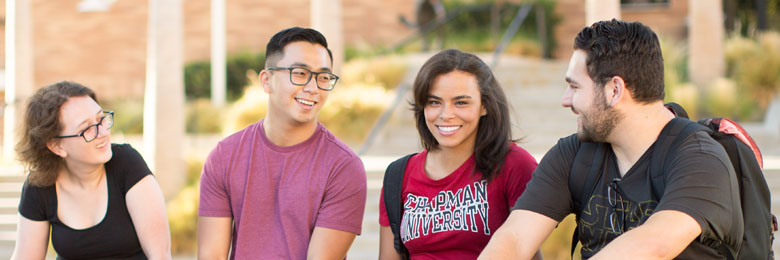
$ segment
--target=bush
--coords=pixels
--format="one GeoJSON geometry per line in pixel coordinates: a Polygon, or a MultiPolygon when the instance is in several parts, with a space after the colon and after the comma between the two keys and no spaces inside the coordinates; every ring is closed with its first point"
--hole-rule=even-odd
{"type": "Polygon", "coordinates": [[[355,59],[345,64],[342,69],[341,75],[341,79],[335,88],[340,89],[348,89],[355,85],[379,85],[388,90],[396,88],[403,79],[409,66],[405,60],[397,56],[386,56],[370,59],[355,59]]]}
{"type": "MultiPolygon", "coordinates": [[[[229,101],[235,101],[243,92],[244,87],[248,85],[248,80],[245,73],[249,70],[259,70],[264,68],[265,55],[262,53],[255,54],[248,52],[240,52],[227,58],[226,63],[226,83],[227,91],[226,96],[229,101]]],[[[211,69],[210,61],[196,61],[185,65],[185,94],[188,99],[209,98],[211,94],[210,75],[211,69]]]]}
{"type": "Polygon", "coordinates": [[[209,99],[200,98],[186,103],[186,133],[220,133],[222,130],[222,109],[214,106],[209,99]]]}
{"type": "Polygon", "coordinates": [[[199,183],[200,173],[204,163],[202,159],[191,159],[187,161],[187,186],[181,190],[175,198],[167,203],[167,210],[171,234],[171,250],[173,255],[191,255],[196,252],[197,244],[196,236],[197,234],[197,211],[199,200],[199,183]]]}
{"type": "Polygon", "coordinates": [[[247,127],[248,126],[257,122],[265,116],[267,107],[268,96],[259,85],[251,85],[246,88],[243,96],[242,96],[228,108],[227,116],[225,122],[223,130],[223,135],[229,135],[247,127]]]}
{"type": "Polygon", "coordinates": [[[740,106],[738,117],[747,120],[761,120],[771,101],[780,89],[780,35],[776,32],[770,32],[761,35],[756,39],[748,39],[737,36],[726,40],[725,53],[728,77],[734,80],[739,88],[740,98],[737,102],[740,106]]]}
{"type": "Polygon", "coordinates": [[[111,130],[112,132],[119,133],[126,135],[135,134],[143,134],[143,116],[144,106],[143,99],[116,99],[114,100],[108,100],[102,103],[102,107],[107,110],[113,110],[115,114],[114,119],[114,125],[111,130]]]}

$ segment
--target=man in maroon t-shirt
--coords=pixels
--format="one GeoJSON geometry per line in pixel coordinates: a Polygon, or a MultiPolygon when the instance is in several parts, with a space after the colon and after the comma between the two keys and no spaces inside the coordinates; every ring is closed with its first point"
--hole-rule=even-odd
{"type": "Polygon", "coordinates": [[[317,116],[338,78],[332,71],[332,56],[324,36],[315,30],[293,27],[282,31],[273,36],[267,45],[265,69],[259,75],[264,91],[269,94],[267,113],[264,119],[222,140],[207,158],[202,172],[198,227],[198,259],[207,259],[234,259],[343,259],[356,235],[360,233],[366,198],[366,175],[361,161],[349,148],[336,138],[317,120],[317,116]]]}

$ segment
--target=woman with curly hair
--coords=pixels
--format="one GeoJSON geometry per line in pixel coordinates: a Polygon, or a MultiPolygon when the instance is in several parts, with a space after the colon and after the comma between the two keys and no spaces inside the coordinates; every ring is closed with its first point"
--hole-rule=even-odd
{"type": "Polygon", "coordinates": [[[113,125],[114,112],[104,110],[98,103],[93,91],[78,83],[63,81],[39,89],[30,99],[26,109],[21,140],[16,149],[28,175],[21,194],[16,245],[11,259],[43,259],[47,251],[49,236],[59,259],[170,259],[170,236],[163,196],[159,186],[140,154],[128,144],[111,144],[110,129],[113,125]]]}

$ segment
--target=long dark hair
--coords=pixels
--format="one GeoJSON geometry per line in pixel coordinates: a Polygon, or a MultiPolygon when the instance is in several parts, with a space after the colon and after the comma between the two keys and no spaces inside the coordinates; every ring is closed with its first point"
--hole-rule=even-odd
{"type": "Polygon", "coordinates": [[[510,150],[510,143],[513,143],[511,129],[508,103],[505,94],[488,66],[479,58],[472,54],[462,52],[458,50],[451,49],[442,51],[432,57],[423,65],[414,82],[413,90],[414,100],[411,104],[415,115],[416,123],[423,148],[430,151],[439,149],[438,142],[427,127],[424,112],[424,108],[434,81],[438,76],[456,70],[466,72],[476,77],[479,87],[481,102],[486,111],[487,115],[481,117],[478,124],[474,150],[477,171],[481,172],[484,180],[490,180],[498,175],[503,165],[505,157],[510,150]]]}
{"type": "Polygon", "coordinates": [[[57,179],[58,171],[64,163],[63,159],[48,149],[47,143],[59,135],[63,128],[60,116],[60,108],[69,98],[74,97],[88,96],[97,102],[95,93],[88,88],[78,83],[63,81],[39,89],[29,100],[24,118],[20,140],[16,147],[18,157],[29,173],[27,180],[28,184],[40,187],[53,185],[57,179]]]}

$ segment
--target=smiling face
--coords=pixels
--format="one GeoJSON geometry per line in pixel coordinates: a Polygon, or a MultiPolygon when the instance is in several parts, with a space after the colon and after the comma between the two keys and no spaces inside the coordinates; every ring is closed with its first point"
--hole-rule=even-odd
{"type": "MultiPolygon", "coordinates": [[[[263,70],[260,75],[265,92],[269,94],[269,105],[266,117],[295,126],[315,124],[318,113],[327,100],[329,92],[318,88],[314,79],[305,85],[300,86],[290,83],[290,70],[263,70]]],[[[326,48],[321,45],[303,41],[291,42],[284,47],[283,56],[274,66],[279,67],[299,67],[308,69],[315,72],[331,72],[331,62],[326,48]]]]}
{"type": "MultiPolygon", "coordinates": [[[[99,125],[98,136],[93,140],[87,143],[83,137],[58,138],[50,141],[49,146],[50,150],[61,157],[65,159],[66,164],[100,165],[106,163],[112,156],[110,141],[110,130],[99,125]]],[[[79,134],[91,125],[97,124],[104,115],[100,106],[89,96],[70,97],[60,108],[60,123],[63,128],[59,134],[60,136],[75,135],[79,134]]]]}
{"type": "Polygon", "coordinates": [[[477,134],[477,129],[481,115],[486,115],[486,111],[482,105],[478,82],[475,76],[466,72],[457,70],[438,76],[433,82],[424,109],[424,113],[427,127],[438,143],[438,148],[445,149],[459,149],[473,150],[474,144],[477,134]]]}
{"type": "Polygon", "coordinates": [[[577,124],[578,122],[578,139],[587,142],[605,142],[610,134],[622,117],[620,113],[608,105],[603,86],[597,86],[587,72],[587,67],[586,63],[587,53],[581,50],[576,50],[572,56],[569,65],[566,75],[566,79],[568,86],[562,98],[562,106],[571,109],[574,114],[578,115],[577,124]]]}

